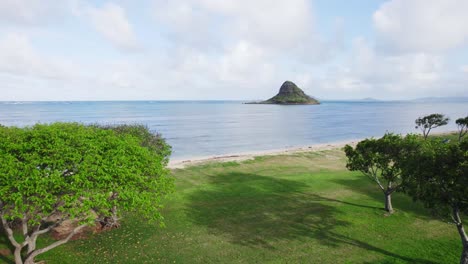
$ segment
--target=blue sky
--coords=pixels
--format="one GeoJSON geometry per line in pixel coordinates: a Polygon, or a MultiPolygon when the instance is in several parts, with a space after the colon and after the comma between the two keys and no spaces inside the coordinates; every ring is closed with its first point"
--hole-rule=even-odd
{"type": "Polygon", "coordinates": [[[220,99],[247,100],[267,98],[276,93],[283,81],[292,80],[312,96],[325,99],[355,99],[369,97],[381,99],[396,99],[438,96],[468,96],[468,0],[371,0],[367,1],[309,0],[190,0],[96,1],[74,0],[2,0],[0,6],[0,100],[213,100],[220,99]]]}

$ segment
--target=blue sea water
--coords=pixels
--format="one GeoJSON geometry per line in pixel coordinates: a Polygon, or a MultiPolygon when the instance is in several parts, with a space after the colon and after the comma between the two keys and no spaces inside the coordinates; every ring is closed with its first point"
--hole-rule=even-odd
{"type": "Polygon", "coordinates": [[[87,123],[116,124],[126,123],[147,125],[151,130],[162,134],[173,148],[172,159],[187,159],[204,156],[221,155],[253,151],[260,151],[364,138],[381,136],[387,131],[401,133],[418,132],[414,126],[414,121],[417,117],[433,113],[444,113],[452,119],[449,125],[437,128],[436,132],[456,130],[455,119],[468,115],[468,102],[421,102],[411,101],[371,102],[345,101],[325,101],[320,105],[304,105],[292,106],[244,104],[239,101],[110,101],[108,102],[0,102],[0,125],[28,126],[39,122],[44,123],[59,121],[71,121],[87,123]]]}

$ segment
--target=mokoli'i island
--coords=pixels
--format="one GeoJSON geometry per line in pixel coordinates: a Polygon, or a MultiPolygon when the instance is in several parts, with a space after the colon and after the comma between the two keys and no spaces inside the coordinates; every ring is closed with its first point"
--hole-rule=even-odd
{"type": "Polygon", "coordinates": [[[300,263],[313,264],[423,264],[468,263],[468,0],[320,0],[102,0],[0,0],[0,264],[160,264],[300,263]]]}
{"type": "Polygon", "coordinates": [[[265,101],[255,102],[250,102],[246,104],[271,104],[292,105],[315,105],[321,103],[317,100],[304,93],[304,91],[299,88],[296,84],[290,81],[285,81],[281,86],[278,94],[271,98],[265,101]]]}

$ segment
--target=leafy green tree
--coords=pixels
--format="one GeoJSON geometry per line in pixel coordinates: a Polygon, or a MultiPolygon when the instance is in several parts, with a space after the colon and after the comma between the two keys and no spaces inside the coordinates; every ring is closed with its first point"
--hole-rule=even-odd
{"type": "Polygon", "coordinates": [[[468,116],[466,117],[457,119],[456,122],[458,128],[459,134],[459,142],[461,141],[464,136],[468,133],[468,116]]]}
{"type": "Polygon", "coordinates": [[[468,237],[463,227],[462,216],[468,214],[468,140],[459,144],[446,144],[439,140],[424,142],[420,149],[412,155],[408,156],[402,169],[403,188],[402,190],[414,199],[420,201],[435,214],[449,220],[455,224],[461,238],[463,250],[460,263],[464,264],[468,264],[468,237]]]}
{"type": "Polygon", "coordinates": [[[158,152],[142,145],[144,141],[142,137],[131,133],[119,133],[114,130],[72,123],[57,123],[49,125],[41,124],[26,128],[0,127],[0,216],[1,224],[14,250],[15,263],[32,264],[37,256],[67,242],[85,227],[109,216],[115,207],[121,211],[133,211],[150,220],[162,222],[163,218],[160,212],[162,198],[173,190],[173,180],[170,176],[166,167],[169,150],[166,145],[158,152]],[[40,249],[36,248],[36,241],[39,236],[49,232],[65,221],[73,221],[75,227],[66,237],[40,249]],[[19,226],[21,239],[14,235],[14,226],[19,226]]]}
{"type": "Polygon", "coordinates": [[[383,193],[385,198],[385,210],[389,213],[393,213],[391,195],[401,187],[401,163],[404,158],[405,152],[408,152],[412,147],[416,146],[417,136],[409,135],[404,138],[399,135],[391,134],[387,134],[379,139],[366,139],[358,143],[355,148],[348,145],[345,146],[345,152],[348,159],[346,167],[352,171],[359,171],[376,183],[383,193]]]}
{"type": "MultiPolygon", "coordinates": [[[[108,130],[112,130],[116,133],[120,135],[130,135],[138,138],[141,146],[147,148],[152,151],[164,158],[161,162],[166,166],[168,163],[171,152],[171,148],[165,141],[160,134],[151,133],[148,127],[144,125],[132,125],[123,124],[119,125],[95,125],[96,127],[108,130]]],[[[115,228],[120,226],[119,219],[116,206],[114,206],[111,211],[111,215],[103,218],[99,219],[99,221],[104,228],[115,228]]],[[[119,194],[117,192],[113,192],[114,197],[119,194]]]]}
{"type": "Polygon", "coordinates": [[[420,128],[423,133],[424,139],[428,139],[427,138],[431,130],[438,127],[443,126],[448,124],[449,118],[444,116],[443,114],[432,114],[427,116],[421,117],[415,120],[416,125],[416,129],[420,128]]]}

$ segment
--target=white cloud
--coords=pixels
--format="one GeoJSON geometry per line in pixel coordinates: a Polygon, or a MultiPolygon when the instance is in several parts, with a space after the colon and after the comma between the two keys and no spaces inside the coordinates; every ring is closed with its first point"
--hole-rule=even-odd
{"type": "Polygon", "coordinates": [[[33,25],[42,24],[49,21],[53,18],[62,16],[69,2],[68,0],[2,0],[0,3],[0,21],[17,24],[28,25],[33,25]]]}
{"type": "Polygon", "coordinates": [[[103,5],[101,8],[88,6],[83,8],[85,10],[74,10],[78,14],[84,13],[85,17],[90,19],[96,30],[117,47],[123,50],[131,51],[139,49],[139,45],[131,24],[128,19],[124,8],[116,4],[110,2],[103,5]]]}
{"type": "Polygon", "coordinates": [[[350,58],[343,63],[340,67],[332,68],[325,77],[319,80],[315,80],[322,90],[329,92],[333,91],[338,92],[344,92],[344,94],[335,95],[334,97],[349,96],[358,95],[364,93],[373,94],[373,96],[388,96],[392,97],[405,96],[415,96],[423,94],[426,92],[440,92],[445,88],[443,83],[447,81],[449,68],[448,69],[443,56],[420,52],[419,53],[399,54],[386,54],[378,53],[368,41],[362,38],[358,38],[354,40],[350,58]]]}
{"type": "Polygon", "coordinates": [[[461,46],[468,43],[468,1],[464,0],[392,0],[383,4],[373,15],[373,22],[379,38],[379,45],[388,50],[400,52],[438,52],[461,46]]]}
{"type": "Polygon", "coordinates": [[[322,38],[316,31],[312,5],[310,1],[302,0],[282,1],[276,0],[272,1],[260,0],[256,1],[238,0],[219,1],[215,0],[192,0],[172,1],[154,0],[155,17],[162,27],[170,28],[170,36],[175,39],[177,45],[194,47],[204,52],[225,52],[239,41],[245,41],[259,47],[271,56],[301,61],[307,63],[323,62],[331,56],[331,51],[339,45],[334,43],[335,39],[328,41],[322,38]]]}
{"type": "Polygon", "coordinates": [[[52,57],[47,57],[40,54],[34,49],[28,37],[24,35],[12,33],[10,33],[0,39],[0,72],[2,72],[20,76],[23,75],[31,76],[40,78],[59,79],[67,79],[74,75],[74,70],[72,65],[58,58],[52,57]]]}

